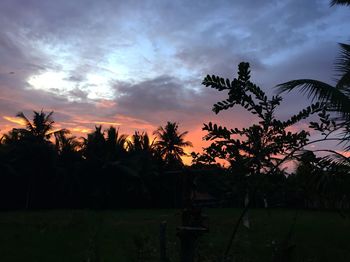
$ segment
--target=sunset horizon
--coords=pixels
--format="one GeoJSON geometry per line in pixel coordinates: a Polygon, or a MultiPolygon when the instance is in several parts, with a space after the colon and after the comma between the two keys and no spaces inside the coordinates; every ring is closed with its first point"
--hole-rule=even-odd
{"type": "MultiPolygon", "coordinates": [[[[232,79],[236,76],[236,69],[239,62],[244,61],[251,63],[253,79],[269,94],[276,94],[274,86],[291,79],[307,77],[332,83],[334,76],[332,69],[337,52],[337,44],[333,39],[339,42],[347,40],[341,33],[348,26],[346,9],[339,7],[329,8],[329,2],[325,1],[285,1],[277,5],[238,1],[232,3],[223,1],[218,9],[210,2],[184,4],[180,2],[175,3],[163,2],[157,5],[147,2],[142,4],[130,3],[91,2],[85,5],[81,1],[53,3],[41,1],[3,1],[1,5],[2,23],[0,46],[1,65],[0,70],[0,133],[7,133],[16,124],[15,113],[22,111],[30,118],[33,111],[53,111],[57,129],[63,127],[68,129],[75,135],[84,136],[98,124],[107,129],[111,124],[119,127],[122,133],[131,134],[136,130],[146,131],[150,134],[158,127],[169,121],[179,123],[181,130],[188,131],[188,139],[194,142],[193,151],[199,152],[208,144],[202,141],[205,132],[201,131],[204,123],[211,121],[232,127],[241,127],[254,122],[254,118],[240,110],[216,115],[211,110],[212,105],[222,99],[223,95],[201,85],[203,78],[209,73],[232,79]],[[127,20],[129,16],[134,17],[132,21],[127,20]]],[[[285,98],[283,110],[279,114],[285,118],[303,108],[309,102],[295,93],[285,98]]]]}

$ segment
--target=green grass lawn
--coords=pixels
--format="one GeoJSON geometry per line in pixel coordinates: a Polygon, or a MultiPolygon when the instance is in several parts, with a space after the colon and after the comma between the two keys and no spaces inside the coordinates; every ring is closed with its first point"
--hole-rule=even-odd
{"type": "MultiPolygon", "coordinates": [[[[41,261],[49,262],[62,261],[66,262],[73,261],[159,261],[159,245],[158,238],[160,221],[168,220],[168,253],[171,261],[178,261],[179,243],[176,237],[176,227],[179,223],[181,213],[177,210],[132,210],[110,211],[60,211],[10,212],[0,213],[0,261],[4,262],[13,261],[41,261]]],[[[290,243],[296,247],[292,253],[293,261],[350,261],[350,217],[348,213],[345,219],[335,212],[307,211],[299,211],[290,243]]],[[[265,210],[257,209],[249,212],[251,223],[251,230],[240,226],[236,241],[233,245],[231,254],[235,261],[271,261],[276,249],[288,233],[296,211],[283,209],[273,210],[268,214],[265,210]]],[[[210,209],[203,211],[209,215],[210,232],[199,240],[198,251],[201,261],[218,261],[226,246],[234,224],[238,217],[240,210],[236,209],[210,209]]]]}

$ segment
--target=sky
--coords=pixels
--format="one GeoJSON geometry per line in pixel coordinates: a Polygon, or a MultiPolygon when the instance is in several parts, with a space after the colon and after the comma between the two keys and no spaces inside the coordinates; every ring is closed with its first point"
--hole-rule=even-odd
{"type": "MultiPolygon", "coordinates": [[[[330,7],[328,0],[268,0],[176,1],[164,0],[160,1],[64,0],[0,0],[0,134],[21,125],[15,115],[22,110],[29,118],[34,110],[54,111],[54,118],[57,128],[68,128],[77,136],[87,135],[97,124],[107,128],[112,125],[119,127],[122,133],[131,134],[136,130],[152,132],[160,125],[165,125],[167,121],[178,122],[180,131],[189,131],[187,137],[195,146],[187,151],[199,151],[207,144],[202,141],[205,132],[201,131],[203,124],[211,121],[233,127],[242,127],[254,123],[255,118],[236,108],[216,116],[211,110],[213,103],[226,98],[226,94],[200,85],[207,73],[232,78],[236,76],[237,66],[241,61],[249,62],[252,69],[252,79],[269,94],[277,93],[273,86],[292,79],[309,78],[321,80],[332,84],[334,80],[334,62],[339,50],[336,43],[349,41],[350,7],[330,7]]],[[[278,113],[283,120],[309,104],[300,94],[285,95],[282,109],[278,113]]]]}

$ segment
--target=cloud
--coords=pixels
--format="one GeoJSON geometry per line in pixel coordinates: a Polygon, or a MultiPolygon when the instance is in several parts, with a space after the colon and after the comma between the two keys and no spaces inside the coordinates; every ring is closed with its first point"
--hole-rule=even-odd
{"type": "MultiPolygon", "coordinates": [[[[274,93],[273,85],[295,78],[307,77],[332,82],[332,65],[338,49],[335,42],[345,41],[345,33],[350,25],[347,8],[329,8],[329,0],[302,0],[262,1],[230,0],[208,1],[108,1],[78,0],[74,1],[16,0],[1,0],[0,6],[0,128],[7,131],[11,123],[3,117],[13,117],[19,111],[24,111],[29,117],[33,110],[54,110],[56,122],[81,134],[93,129],[95,125],[117,123],[123,132],[132,133],[135,128],[151,131],[168,121],[180,121],[180,128],[194,132],[188,136],[200,144],[202,122],[213,121],[230,126],[242,126],[255,122],[253,118],[236,109],[216,115],[211,112],[212,104],[225,98],[226,94],[201,86],[201,81],[206,74],[215,74],[231,78],[235,76],[239,61],[247,61],[251,63],[253,79],[270,94],[274,93]],[[41,87],[31,84],[30,79],[39,78],[48,73],[59,77],[43,80],[41,87]]],[[[285,118],[298,107],[309,104],[297,95],[289,95],[280,115],[285,118]]]]}
{"type": "Polygon", "coordinates": [[[159,76],[159,77],[141,82],[136,84],[118,83],[115,85],[116,91],[118,97],[117,102],[121,109],[125,108],[140,113],[146,110],[150,112],[153,111],[169,111],[181,109],[187,110],[189,106],[188,101],[196,93],[190,89],[186,89],[178,79],[168,76],[159,76]]]}
{"type": "Polygon", "coordinates": [[[26,122],[22,119],[15,117],[8,116],[4,116],[3,118],[8,121],[12,123],[14,123],[18,125],[22,125],[22,126],[26,124],[26,122]]]}

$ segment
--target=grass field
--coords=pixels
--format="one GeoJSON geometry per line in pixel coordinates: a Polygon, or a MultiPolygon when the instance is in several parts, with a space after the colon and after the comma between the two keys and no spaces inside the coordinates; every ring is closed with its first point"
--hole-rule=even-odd
{"type": "MultiPolygon", "coordinates": [[[[73,261],[159,261],[159,245],[158,238],[160,221],[168,220],[168,254],[171,261],[178,261],[179,245],[176,235],[176,228],[180,219],[180,212],[176,210],[132,210],[110,211],[86,211],[82,210],[70,211],[11,212],[0,213],[0,261],[4,262],[13,261],[34,261],[38,262],[73,261]]],[[[346,262],[350,261],[350,217],[348,213],[346,219],[335,212],[307,211],[299,211],[290,243],[296,246],[292,254],[293,261],[338,261],[346,262]]],[[[288,233],[296,211],[283,209],[271,210],[270,215],[264,210],[250,210],[251,230],[241,226],[231,252],[236,261],[271,261],[276,249],[288,233]]],[[[225,248],[234,224],[238,217],[240,210],[236,209],[209,209],[204,211],[209,215],[210,232],[199,241],[198,251],[201,261],[218,261],[225,248]]]]}

